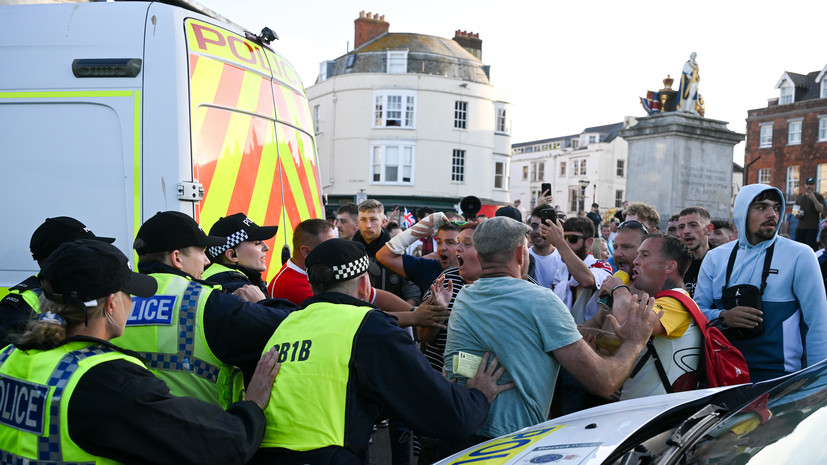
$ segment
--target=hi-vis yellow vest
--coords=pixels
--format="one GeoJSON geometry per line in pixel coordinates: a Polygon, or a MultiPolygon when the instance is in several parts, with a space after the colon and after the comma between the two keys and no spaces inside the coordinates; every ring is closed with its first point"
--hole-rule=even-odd
{"type": "Polygon", "coordinates": [[[16,286],[10,288],[7,296],[13,296],[9,298],[14,298],[16,297],[22,299],[35,313],[39,313],[39,297],[42,291],[39,285],[39,281],[37,276],[32,276],[16,286]]]}
{"type": "Polygon", "coordinates": [[[241,271],[227,267],[227,266],[217,263],[213,263],[206,269],[202,275],[202,280],[209,280],[209,278],[217,274],[225,272],[230,272],[238,274],[242,276],[247,277],[241,271]]]}
{"type": "Polygon", "coordinates": [[[350,359],[355,336],[364,319],[372,308],[322,302],[312,304],[303,310],[291,313],[279,326],[265,347],[265,351],[276,345],[279,349],[280,372],[277,377],[265,415],[267,423],[261,447],[278,447],[298,451],[312,450],[330,446],[344,447],[345,419],[350,359]]]}
{"type": "Polygon", "coordinates": [[[0,352],[0,464],[38,464],[83,463],[112,464],[118,462],[92,455],[82,450],[68,435],[68,404],[74,389],[81,378],[89,369],[101,363],[121,359],[143,366],[139,360],[113,349],[86,341],[76,341],[48,351],[34,350],[23,351],[9,345],[0,352]]]}
{"type": "Polygon", "coordinates": [[[213,289],[178,275],[163,273],[150,274],[158,283],[158,290],[155,296],[148,298],[132,297],[132,310],[123,335],[113,340],[118,346],[135,351],[148,360],[148,368],[168,385],[172,395],[193,397],[226,408],[232,403],[240,399],[243,383],[240,370],[217,359],[207,344],[203,321],[204,309],[208,298],[213,289]]]}

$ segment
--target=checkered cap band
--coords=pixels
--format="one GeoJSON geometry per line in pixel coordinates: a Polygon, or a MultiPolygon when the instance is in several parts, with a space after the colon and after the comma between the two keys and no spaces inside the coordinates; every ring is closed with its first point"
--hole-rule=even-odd
{"type": "Polygon", "coordinates": [[[356,276],[360,275],[368,270],[369,260],[367,256],[362,256],[362,257],[354,261],[341,265],[336,265],[332,266],[334,273],[334,281],[342,281],[350,279],[356,276]]]}
{"type": "Polygon", "coordinates": [[[227,237],[225,244],[218,246],[209,247],[207,251],[210,258],[215,258],[221,255],[225,251],[236,246],[242,242],[248,239],[248,235],[246,231],[240,230],[227,237]]]}

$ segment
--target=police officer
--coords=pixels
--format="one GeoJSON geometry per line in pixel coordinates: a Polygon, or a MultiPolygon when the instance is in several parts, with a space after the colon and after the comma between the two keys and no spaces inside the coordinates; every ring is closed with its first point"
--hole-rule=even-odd
{"type": "Polygon", "coordinates": [[[133,352],[124,350],[107,341],[121,333],[130,311],[130,294],[145,298],[155,294],[157,284],[152,278],[131,272],[126,258],[115,246],[99,241],[82,240],[62,244],[44,265],[40,274],[42,284],[41,315],[29,323],[27,330],[15,344],[0,351],[0,384],[3,388],[0,406],[0,463],[192,463],[244,463],[258,447],[264,428],[263,414],[277,370],[277,354],[271,353],[264,357],[247,392],[248,401],[236,403],[225,412],[218,407],[195,399],[171,396],[166,385],[147,370],[133,352]]]}
{"type": "Polygon", "coordinates": [[[330,239],[316,246],[306,258],[308,277],[314,292],[303,310],[293,313],[279,326],[265,347],[279,347],[281,367],[278,390],[273,391],[270,406],[265,412],[268,424],[261,448],[251,463],[274,464],[334,463],[341,464],[366,464],[366,454],[374,423],[384,416],[391,415],[429,436],[457,439],[471,436],[486,420],[490,403],[498,393],[514,386],[495,384],[505,370],[497,368],[496,358],[489,366],[486,355],[476,375],[464,386],[450,383],[430,366],[407,333],[397,326],[395,318],[374,308],[364,301],[372,287],[367,272],[370,263],[363,245],[353,241],[330,239]]]}
{"type": "Polygon", "coordinates": [[[258,226],[242,212],[219,219],[208,232],[210,236],[225,238],[224,244],[207,248],[206,253],[212,263],[204,272],[202,279],[219,284],[226,290],[232,292],[245,285],[255,285],[262,290],[263,295],[267,296],[267,284],[261,277],[261,273],[267,270],[266,254],[271,248],[264,242],[274,237],[278,230],[278,226],[258,226]]]}
{"type": "MultiPolygon", "coordinates": [[[[37,275],[28,278],[10,289],[8,294],[0,302],[0,348],[8,345],[14,335],[24,330],[29,318],[38,313],[40,289],[40,285],[37,275]]],[[[82,222],[70,217],[62,216],[47,219],[34,232],[30,241],[30,251],[39,268],[55,249],[65,242],[81,239],[92,239],[112,243],[116,239],[105,237],[97,237],[82,222]]]]}
{"type": "Polygon", "coordinates": [[[226,239],[206,235],[192,218],[180,212],[169,211],[158,213],[146,221],[138,231],[134,245],[139,257],[139,271],[155,278],[158,283],[158,294],[146,299],[135,298],[125,333],[116,343],[137,352],[147,359],[149,368],[168,384],[172,394],[190,396],[225,407],[240,397],[243,385],[238,366],[249,380],[266,341],[278,325],[295,307],[283,301],[274,301],[273,306],[247,302],[237,296],[215,289],[200,279],[208,260],[204,252],[205,247],[225,245],[226,239]]]}

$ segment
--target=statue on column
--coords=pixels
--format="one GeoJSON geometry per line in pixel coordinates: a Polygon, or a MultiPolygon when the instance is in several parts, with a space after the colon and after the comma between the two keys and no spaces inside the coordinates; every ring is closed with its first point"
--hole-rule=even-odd
{"type": "Polygon", "coordinates": [[[696,56],[696,52],[692,52],[689,59],[683,66],[679,89],[679,101],[678,110],[684,112],[699,114],[698,107],[700,106],[698,90],[698,83],[700,79],[699,74],[699,67],[695,60],[696,56]]]}

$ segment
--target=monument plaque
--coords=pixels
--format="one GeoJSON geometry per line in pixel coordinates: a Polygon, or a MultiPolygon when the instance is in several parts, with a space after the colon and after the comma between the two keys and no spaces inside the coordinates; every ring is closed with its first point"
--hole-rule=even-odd
{"type": "Polygon", "coordinates": [[[648,202],[656,207],[663,220],[689,206],[701,206],[707,209],[713,218],[731,218],[733,146],[743,140],[745,135],[728,130],[725,122],[681,112],[666,112],[640,118],[635,126],[621,130],[620,134],[628,143],[628,174],[626,200],[648,202]]]}

